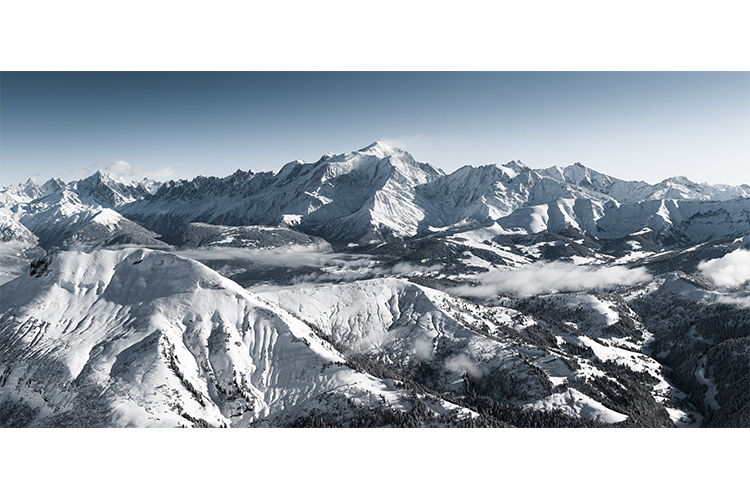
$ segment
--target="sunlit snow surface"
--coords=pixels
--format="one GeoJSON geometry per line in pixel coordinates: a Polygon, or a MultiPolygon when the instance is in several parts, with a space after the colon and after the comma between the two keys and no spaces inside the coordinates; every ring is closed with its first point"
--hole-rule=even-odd
{"type": "Polygon", "coordinates": [[[527,406],[532,408],[545,410],[560,409],[572,416],[596,420],[607,423],[613,423],[620,422],[628,418],[627,416],[609,409],[591,398],[574,389],[569,389],[563,393],[554,394],[535,403],[527,406]]]}
{"type": "MultiPolygon", "coordinates": [[[[519,346],[509,341],[491,341],[463,325],[480,325],[490,317],[486,330],[492,334],[500,323],[516,329],[535,323],[529,318],[522,319],[515,310],[498,307],[488,309],[483,306],[467,304],[448,294],[395,279],[375,279],[346,284],[311,287],[292,287],[265,292],[260,295],[329,331],[339,341],[353,349],[384,361],[406,366],[414,357],[421,362],[431,362],[443,375],[445,389],[455,386],[458,374],[465,372],[480,379],[498,368],[519,370],[519,366],[513,364],[520,354],[532,357],[533,363],[545,373],[554,387],[570,379],[607,376],[588,362],[582,364],[578,370],[572,370],[555,355],[533,348],[519,346]],[[446,345],[455,347],[446,350],[455,354],[445,355],[446,345]]],[[[637,372],[646,371],[661,381],[653,391],[654,395],[675,393],[673,387],[664,380],[659,363],[637,351],[640,346],[621,339],[593,339],[586,336],[567,336],[564,341],[590,347],[598,359],[620,363],[637,372]]],[[[572,389],[542,398],[526,405],[539,410],[562,409],[571,415],[610,423],[623,421],[627,417],[572,389]]],[[[573,308],[584,305],[589,313],[589,318],[580,325],[596,336],[602,327],[612,324],[620,318],[605,302],[586,294],[561,295],[561,300],[569,299],[567,306],[573,308]]],[[[688,414],[672,412],[675,422],[688,414]]]]}
{"type": "Polygon", "coordinates": [[[5,352],[4,395],[20,396],[40,409],[36,425],[54,424],[64,417],[66,426],[85,421],[92,425],[176,426],[200,420],[212,425],[252,426],[294,416],[294,409],[321,407],[336,395],[366,406],[385,400],[398,408],[401,390],[343,366],[343,359],[310,331],[304,323],[194,261],[156,251],[141,250],[97,251],[91,253],[65,252],[53,257],[46,275],[37,278],[26,275],[3,286],[3,338],[13,346],[5,352]],[[100,421],[86,413],[85,407],[98,408],[100,421]]]}
{"type": "MultiPolygon", "coordinates": [[[[13,346],[6,353],[5,385],[41,410],[35,425],[52,425],[64,415],[80,423],[86,406],[98,407],[101,415],[94,425],[174,426],[202,422],[217,426],[278,425],[311,410],[347,412],[346,400],[363,406],[384,404],[409,411],[411,404],[403,399],[405,392],[393,384],[347,368],[339,352],[312,332],[304,320],[330,335],[338,343],[395,368],[415,362],[430,364],[435,371],[434,385],[444,391],[461,391],[465,374],[480,380],[500,370],[528,382],[520,403],[539,410],[562,409],[571,415],[612,423],[627,417],[572,389],[546,396],[519,356],[525,356],[545,374],[554,388],[567,380],[606,375],[588,362],[573,371],[555,354],[506,340],[499,326],[519,330],[536,323],[533,319],[501,305],[481,305],[397,278],[372,278],[334,284],[303,283],[284,287],[254,286],[247,290],[193,260],[170,253],[138,249],[61,252],[53,256],[41,276],[24,275],[2,287],[4,314],[0,327],[13,346]],[[80,394],[72,398],[71,386],[80,394]],[[477,332],[484,329],[492,338],[477,332]]],[[[633,351],[639,347],[621,339],[571,335],[557,340],[590,347],[598,359],[623,363],[635,371],[647,371],[661,381],[654,394],[673,391],[661,376],[659,363],[633,351]]],[[[549,297],[565,308],[585,307],[587,318],[574,327],[591,335],[620,319],[612,303],[584,292],[549,297]]],[[[436,415],[457,409],[454,404],[437,400],[436,415]]],[[[676,423],[688,422],[689,415],[677,410],[669,412],[676,423]]],[[[419,266],[401,265],[398,271],[419,273],[419,266]]]]}

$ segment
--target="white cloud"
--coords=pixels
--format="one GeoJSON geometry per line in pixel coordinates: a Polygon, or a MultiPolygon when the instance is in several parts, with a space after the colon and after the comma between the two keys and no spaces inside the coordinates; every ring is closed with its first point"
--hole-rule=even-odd
{"type": "Polygon", "coordinates": [[[742,249],[738,249],[720,258],[702,262],[698,266],[699,271],[705,276],[709,278],[718,286],[737,287],[750,280],[750,251],[742,249]]]}
{"type": "Polygon", "coordinates": [[[539,294],[608,288],[623,285],[630,285],[651,279],[651,276],[645,268],[630,269],[624,266],[602,267],[578,265],[567,263],[551,263],[547,264],[535,264],[513,269],[490,272],[477,276],[481,284],[477,286],[462,286],[446,290],[453,294],[480,297],[487,297],[503,293],[508,293],[526,296],[539,294]]]}
{"type": "Polygon", "coordinates": [[[157,178],[161,178],[174,177],[178,175],[178,169],[170,166],[165,167],[157,170],[151,171],[140,169],[134,169],[133,174],[131,175],[150,177],[157,178]]]}
{"type": "Polygon", "coordinates": [[[354,259],[348,262],[346,254],[324,253],[317,245],[290,245],[285,247],[266,249],[257,249],[222,247],[210,247],[178,251],[173,252],[177,255],[201,261],[242,259],[270,266],[293,268],[309,266],[318,268],[330,265],[337,265],[344,268],[357,267],[366,263],[366,259],[354,259]]]}
{"type": "Polygon", "coordinates": [[[443,267],[440,265],[426,266],[416,265],[406,262],[402,262],[393,266],[391,272],[395,274],[409,274],[417,272],[420,273],[427,273],[440,270],[443,267]]]}
{"type": "Polygon", "coordinates": [[[721,296],[717,298],[717,302],[725,304],[733,305],[743,309],[750,309],[750,296],[721,296]]]}
{"type": "Polygon", "coordinates": [[[83,177],[88,176],[91,171],[99,170],[122,177],[133,177],[164,178],[175,177],[179,175],[179,171],[176,168],[169,166],[154,170],[149,170],[136,168],[127,162],[121,160],[108,164],[102,161],[95,162],[90,168],[75,166],[60,173],[61,176],[66,175],[75,175],[83,177]]]}
{"type": "Polygon", "coordinates": [[[445,361],[445,369],[454,373],[463,373],[465,372],[475,378],[481,377],[483,373],[475,363],[463,353],[462,353],[450,358],[445,361]]]}
{"type": "Polygon", "coordinates": [[[336,282],[348,282],[386,276],[401,276],[416,273],[427,273],[441,269],[441,265],[425,266],[407,263],[400,263],[390,268],[377,266],[370,255],[354,255],[331,252],[325,247],[314,245],[291,245],[277,248],[257,249],[234,247],[204,247],[173,251],[178,255],[200,261],[234,260],[247,261],[270,267],[293,268],[309,267],[317,269],[309,274],[299,275],[291,279],[291,286],[312,286],[319,283],[336,282]]]}
{"type": "Polygon", "coordinates": [[[67,170],[61,172],[60,175],[77,174],[85,176],[89,174],[89,169],[84,167],[76,166],[73,167],[67,170]]]}
{"type": "Polygon", "coordinates": [[[377,141],[392,147],[411,152],[412,149],[418,146],[423,145],[427,142],[427,138],[423,135],[417,133],[416,135],[393,137],[383,137],[377,141]]]}
{"type": "Polygon", "coordinates": [[[127,162],[120,160],[121,161],[116,161],[101,169],[102,170],[107,172],[116,173],[122,175],[128,175],[133,169],[132,165],[127,162]]]}
{"type": "Polygon", "coordinates": [[[413,350],[416,357],[421,360],[428,360],[432,359],[433,355],[433,341],[428,338],[419,338],[413,342],[413,350]]]}
{"type": "MultiPolygon", "coordinates": [[[[102,171],[125,177],[137,177],[160,178],[175,177],[180,173],[176,168],[169,166],[154,170],[150,170],[135,168],[132,165],[125,161],[120,160],[112,163],[101,168],[102,171]]],[[[96,162],[95,167],[103,163],[101,162],[96,162]]]]}

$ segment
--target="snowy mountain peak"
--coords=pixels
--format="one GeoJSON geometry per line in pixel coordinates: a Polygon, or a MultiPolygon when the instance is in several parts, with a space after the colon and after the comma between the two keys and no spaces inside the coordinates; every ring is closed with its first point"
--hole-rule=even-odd
{"type": "Polygon", "coordinates": [[[671,182],[683,184],[695,184],[695,183],[691,181],[691,180],[684,176],[677,176],[666,179],[666,182],[671,182]]]}
{"type": "Polygon", "coordinates": [[[101,182],[108,183],[117,183],[124,184],[128,182],[124,179],[115,175],[98,169],[92,177],[98,178],[101,182]]]}
{"type": "Polygon", "coordinates": [[[128,181],[112,174],[100,170],[87,178],[81,180],[76,183],[76,189],[85,196],[91,198],[104,206],[110,206],[114,207],[130,203],[142,199],[150,194],[150,191],[154,189],[153,183],[147,180],[145,183],[128,181]],[[144,186],[149,186],[149,190],[144,186]]]}
{"type": "Polygon", "coordinates": [[[109,208],[106,208],[93,217],[92,221],[105,226],[115,226],[124,219],[120,214],[109,208]]]}
{"type": "Polygon", "coordinates": [[[23,203],[27,203],[45,195],[44,191],[40,188],[33,179],[29,179],[26,183],[7,186],[0,189],[0,206],[5,206],[23,203]]]}
{"type": "Polygon", "coordinates": [[[247,182],[256,174],[252,170],[244,171],[238,168],[228,179],[231,186],[235,187],[247,182]]]}
{"type": "MultiPolygon", "coordinates": [[[[38,240],[36,236],[24,226],[12,218],[11,216],[0,211],[0,242],[22,242],[26,243],[30,242],[36,245],[38,240]]],[[[0,252],[0,257],[2,257],[2,252],[0,252]]]]}
{"type": "Polygon", "coordinates": [[[614,178],[585,166],[580,161],[565,167],[554,166],[546,169],[535,170],[541,175],[553,179],[559,183],[576,186],[584,189],[591,193],[600,193],[621,201],[633,201],[637,198],[644,199],[641,195],[635,193],[648,187],[648,184],[640,182],[624,181],[614,178]]]}
{"type": "Polygon", "coordinates": [[[51,194],[62,190],[66,187],[66,183],[59,178],[52,178],[43,184],[42,188],[47,194],[51,194]]]}
{"type": "Polygon", "coordinates": [[[530,167],[529,167],[521,161],[519,160],[511,160],[511,161],[507,163],[502,165],[504,167],[510,168],[520,172],[526,171],[530,170],[530,167]]]}
{"type": "Polygon", "coordinates": [[[592,169],[579,162],[577,162],[572,165],[568,166],[564,170],[569,178],[574,178],[576,177],[588,180],[590,182],[595,179],[602,180],[611,183],[613,179],[609,176],[592,169]]]}
{"type": "Polygon", "coordinates": [[[32,198],[38,197],[40,195],[44,193],[37,183],[33,178],[30,178],[22,185],[19,184],[20,191],[28,196],[32,198]]]}
{"type": "Polygon", "coordinates": [[[372,154],[381,158],[384,157],[391,156],[398,152],[404,152],[397,148],[390,146],[384,142],[376,141],[366,147],[359,150],[359,152],[368,154],[372,154]]]}

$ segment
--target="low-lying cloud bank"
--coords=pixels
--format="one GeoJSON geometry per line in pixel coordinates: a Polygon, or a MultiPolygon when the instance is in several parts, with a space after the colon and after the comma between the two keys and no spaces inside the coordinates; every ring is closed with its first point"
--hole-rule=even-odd
{"type": "Polygon", "coordinates": [[[750,309],[750,296],[744,295],[746,296],[720,296],[717,298],[717,302],[720,303],[731,305],[744,309],[750,309]]]}
{"type": "Polygon", "coordinates": [[[502,293],[527,296],[549,293],[568,292],[592,289],[604,289],[643,282],[652,279],[651,274],[643,267],[633,269],[622,266],[602,267],[553,262],[546,264],[535,264],[513,269],[488,272],[477,277],[481,284],[474,286],[465,285],[446,290],[452,294],[477,297],[489,297],[502,293]]]}
{"type": "Polygon", "coordinates": [[[314,245],[291,245],[272,249],[255,249],[228,247],[212,247],[174,251],[174,254],[200,261],[233,260],[245,260],[268,266],[294,268],[310,266],[319,267],[330,265],[355,266],[362,265],[359,261],[366,262],[366,259],[347,259],[346,254],[326,253],[322,252],[320,248],[314,245]]]}
{"type": "Polygon", "coordinates": [[[239,265],[246,262],[258,266],[296,269],[301,268],[316,268],[312,272],[293,277],[290,285],[284,285],[280,287],[275,285],[253,287],[257,291],[263,289],[273,290],[290,286],[303,288],[315,284],[335,282],[346,282],[388,276],[405,276],[414,274],[423,275],[438,271],[443,267],[439,265],[427,266],[409,263],[399,263],[391,267],[380,265],[369,255],[353,255],[342,253],[328,252],[326,248],[316,245],[291,245],[282,247],[265,249],[257,249],[226,247],[204,247],[193,249],[172,251],[174,254],[206,263],[210,261],[233,261],[239,265]]]}
{"type": "Polygon", "coordinates": [[[720,258],[702,262],[698,265],[698,269],[705,277],[709,278],[718,286],[736,287],[741,285],[750,280],[750,250],[738,249],[720,258]]]}

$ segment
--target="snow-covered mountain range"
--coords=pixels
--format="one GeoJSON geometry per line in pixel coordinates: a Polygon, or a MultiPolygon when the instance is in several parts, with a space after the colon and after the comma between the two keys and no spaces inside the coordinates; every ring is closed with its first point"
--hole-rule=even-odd
{"type": "Polygon", "coordinates": [[[69,184],[58,179],[1,188],[0,192],[0,426],[10,426],[740,426],[750,425],[750,186],[706,185],[675,177],[655,185],[616,179],[579,164],[535,170],[516,160],[502,165],[465,166],[449,175],[399,149],[378,142],[353,153],[325,155],[315,163],[291,162],[275,173],[238,171],[226,178],[198,177],[189,181],[126,181],[101,172],[69,184]]]}
{"type": "MultiPolygon", "coordinates": [[[[327,154],[311,165],[300,160],[285,165],[278,173],[238,171],[226,178],[198,177],[190,181],[169,181],[161,185],[153,181],[129,182],[101,172],[69,184],[54,178],[40,187],[30,179],[27,184],[7,187],[0,191],[0,208],[40,236],[43,247],[60,246],[60,234],[77,230],[91,222],[99,211],[107,208],[161,236],[175,235],[192,221],[229,226],[261,225],[293,228],[303,233],[320,236],[333,243],[368,243],[407,238],[455,225],[498,223],[500,234],[552,232],[561,233],[570,227],[596,238],[618,239],[643,228],[655,230],[657,238],[666,242],[700,242],[749,232],[750,185],[734,186],[696,184],[684,178],[670,178],[656,185],[615,179],[578,164],[534,170],[517,161],[502,165],[466,166],[448,175],[396,148],[378,142],[358,151],[337,155],[327,154]],[[65,231],[53,231],[52,226],[65,227],[65,231]]],[[[120,223],[107,216],[113,226],[120,223]]]]}

